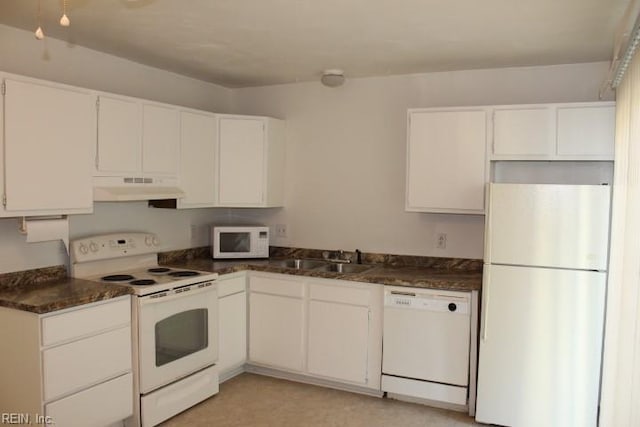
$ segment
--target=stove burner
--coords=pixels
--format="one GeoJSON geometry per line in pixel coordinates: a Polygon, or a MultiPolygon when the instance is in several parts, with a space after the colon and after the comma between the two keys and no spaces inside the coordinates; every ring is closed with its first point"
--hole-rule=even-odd
{"type": "Polygon", "coordinates": [[[162,267],[157,267],[155,268],[150,268],[146,271],[149,273],[156,274],[158,274],[166,273],[172,270],[170,268],[162,267]]]}
{"type": "Polygon", "coordinates": [[[140,285],[144,286],[148,285],[152,285],[158,283],[154,280],[150,279],[140,279],[138,280],[134,280],[130,282],[129,283],[129,284],[134,285],[140,285]]]}
{"type": "Polygon", "coordinates": [[[122,282],[129,281],[135,279],[135,277],[131,275],[127,274],[116,274],[114,275],[110,275],[102,277],[101,280],[109,282],[122,282]]]}
{"type": "Polygon", "coordinates": [[[185,277],[196,276],[200,274],[199,272],[193,271],[183,270],[185,271],[176,271],[168,273],[170,276],[175,277],[185,277]]]}

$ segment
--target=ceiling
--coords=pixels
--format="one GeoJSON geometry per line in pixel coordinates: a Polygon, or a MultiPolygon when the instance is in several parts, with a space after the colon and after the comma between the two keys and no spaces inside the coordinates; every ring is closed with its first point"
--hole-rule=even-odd
{"type": "MultiPolygon", "coordinates": [[[[347,78],[452,70],[575,63],[611,60],[615,28],[630,0],[68,0],[69,29],[59,26],[62,0],[41,0],[42,27],[45,35],[163,69],[230,87],[242,87],[317,80],[325,68],[342,68],[347,78]]],[[[0,0],[0,23],[32,31],[37,27],[38,0],[0,0]]]]}

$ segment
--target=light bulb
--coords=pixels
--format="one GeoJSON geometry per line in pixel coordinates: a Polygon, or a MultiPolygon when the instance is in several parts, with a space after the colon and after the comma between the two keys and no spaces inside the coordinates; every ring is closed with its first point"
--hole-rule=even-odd
{"type": "Polygon", "coordinates": [[[66,14],[67,13],[63,14],[60,20],[60,25],[64,27],[68,27],[70,25],[70,21],[66,14]]]}
{"type": "Polygon", "coordinates": [[[44,38],[44,35],[43,31],[40,26],[39,26],[35,32],[35,35],[36,39],[41,40],[44,38]]]}

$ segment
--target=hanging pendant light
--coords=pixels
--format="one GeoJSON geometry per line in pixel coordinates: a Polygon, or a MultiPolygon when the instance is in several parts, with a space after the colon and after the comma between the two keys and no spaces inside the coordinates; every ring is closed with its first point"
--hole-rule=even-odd
{"type": "Polygon", "coordinates": [[[37,16],[37,20],[38,26],[35,32],[35,35],[36,39],[41,40],[44,38],[44,34],[42,29],[41,26],[41,0],[38,0],[37,16]]]}
{"type": "Polygon", "coordinates": [[[63,0],[63,14],[59,22],[60,22],[60,25],[64,27],[69,27],[70,23],[70,21],[66,14],[67,4],[67,0],[63,0]]]}
{"type": "MultiPolygon", "coordinates": [[[[37,22],[38,26],[34,34],[37,40],[42,40],[44,37],[44,33],[41,24],[41,0],[38,0],[37,15],[37,22]]],[[[68,2],[68,0],[63,0],[62,6],[63,8],[61,17],[59,21],[60,25],[64,27],[70,27],[70,20],[66,13],[68,2]]]]}

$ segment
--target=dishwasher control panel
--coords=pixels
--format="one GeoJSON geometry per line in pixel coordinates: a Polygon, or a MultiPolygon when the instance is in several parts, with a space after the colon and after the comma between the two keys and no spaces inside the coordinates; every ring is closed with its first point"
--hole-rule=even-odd
{"type": "Polygon", "coordinates": [[[389,307],[404,308],[414,310],[422,310],[438,312],[446,312],[458,314],[470,314],[470,297],[464,295],[453,295],[449,292],[445,293],[420,293],[397,291],[385,291],[385,307],[389,307]]]}

